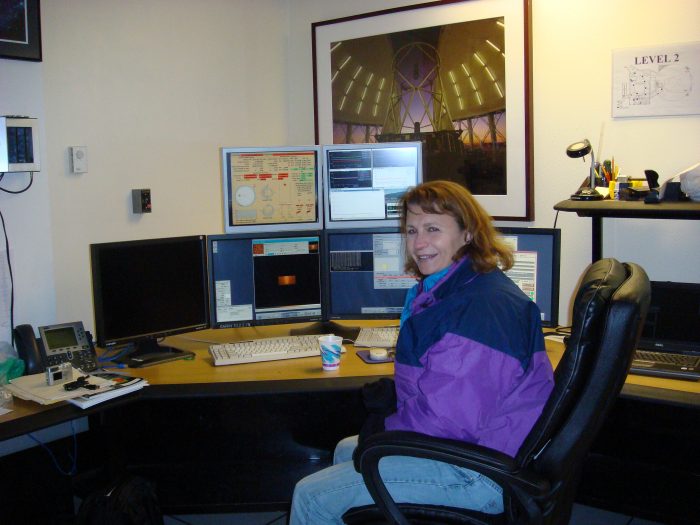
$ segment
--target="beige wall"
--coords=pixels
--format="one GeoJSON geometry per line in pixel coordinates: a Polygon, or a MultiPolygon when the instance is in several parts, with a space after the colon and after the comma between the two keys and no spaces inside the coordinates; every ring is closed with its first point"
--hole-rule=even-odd
{"type": "MultiPolygon", "coordinates": [[[[43,165],[32,189],[22,196],[0,195],[0,204],[10,235],[16,284],[17,309],[15,321],[41,324],[81,319],[92,329],[88,249],[90,242],[222,232],[219,146],[310,143],[314,140],[310,23],[410,3],[405,1],[271,0],[204,0],[195,4],[188,0],[57,0],[42,3],[43,63],[0,61],[0,114],[23,113],[42,118],[43,165]],[[137,217],[130,213],[130,189],[144,187],[152,188],[154,213],[137,217]],[[76,176],[68,172],[67,147],[75,145],[88,146],[89,173],[76,176]]],[[[569,195],[585,174],[585,165],[564,156],[567,144],[586,136],[597,146],[601,124],[606,124],[602,155],[612,155],[627,173],[641,175],[646,167],[655,169],[665,178],[699,160],[700,116],[612,120],[610,115],[611,49],[696,40],[700,6],[696,0],[675,0],[673,9],[662,9],[652,0],[592,0],[583,7],[576,1],[533,0],[534,145],[536,221],[516,224],[551,228],[556,218],[552,206],[569,195]]],[[[654,279],[700,282],[700,222],[608,220],[605,224],[605,254],[642,263],[654,279]]],[[[560,213],[557,224],[563,231],[561,320],[566,322],[568,301],[578,276],[590,259],[590,220],[560,213]]],[[[21,184],[20,175],[13,175],[2,184],[21,184]]],[[[10,337],[3,328],[0,341],[10,337]]]]}

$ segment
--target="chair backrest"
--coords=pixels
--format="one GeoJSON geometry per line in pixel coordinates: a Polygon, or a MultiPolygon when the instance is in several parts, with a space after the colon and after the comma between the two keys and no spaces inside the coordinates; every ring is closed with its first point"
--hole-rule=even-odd
{"type": "Polygon", "coordinates": [[[648,308],[650,297],[650,282],[641,266],[609,258],[596,261],[587,268],[581,280],[573,305],[572,332],[563,356],[555,371],[555,387],[540,417],[519,451],[516,459],[523,465],[544,475],[552,485],[552,498],[547,504],[546,523],[567,523],[582,463],[599,429],[623,386],[648,308]]]}

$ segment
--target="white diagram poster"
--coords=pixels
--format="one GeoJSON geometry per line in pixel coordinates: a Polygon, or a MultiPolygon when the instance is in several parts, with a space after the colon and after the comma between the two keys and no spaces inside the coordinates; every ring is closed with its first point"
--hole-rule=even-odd
{"type": "Polygon", "coordinates": [[[700,114],[700,41],[690,43],[668,44],[650,47],[613,50],[612,117],[631,117],[700,114]]]}

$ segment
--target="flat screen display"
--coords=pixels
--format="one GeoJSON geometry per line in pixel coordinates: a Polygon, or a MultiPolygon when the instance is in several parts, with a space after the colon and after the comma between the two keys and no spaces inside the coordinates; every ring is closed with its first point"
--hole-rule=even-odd
{"type": "Polygon", "coordinates": [[[407,291],[416,283],[416,279],[403,270],[405,254],[403,237],[398,228],[377,228],[371,229],[331,230],[326,232],[327,260],[327,299],[329,320],[354,319],[396,319],[400,318],[407,291]]]}
{"type": "Polygon", "coordinates": [[[284,147],[238,148],[221,148],[225,225],[224,231],[228,233],[262,232],[300,230],[316,230],[322,228],[321,185],[321,165],[320,150],[318,146],[288,146],[284,147]]]}
{"type": "Polygon", "coordinates": [[[321,270],[322,239],[319,231],[209,236],[208,241],[211,324],[213,328],[225,328],[284,323],[322,321],[321,270]]]}
{"type": "Polygon", "coordinates": [[[543,326],[556,326],[558,322],[560,262],[560,230],[543,228],[512,228],[503,227],[497,228],[514,251],[515,264],[506,274],[518,285],[521,290],[537,304],[541,312],[541,319],[543,326]]]}
{"type": "Polygon", "coordinates": [[[153,339],[207,328],[209,320],[205,236],[194,236],[91,244],[91,255],[93,299],[98,344],[103,347],[134,342],[144,339],[153,339]]]}
{"type": "Polygon", "coordinates": [[[327,145],[323,147],[323,168],[325,223],[325,228],[362,228],[395,227],[399,226],[400,211],[399,206],[400,199],[408,189],[422,182],[422,148],[420,142],[403,142],[397,143],[346,144],[327,145]]]}

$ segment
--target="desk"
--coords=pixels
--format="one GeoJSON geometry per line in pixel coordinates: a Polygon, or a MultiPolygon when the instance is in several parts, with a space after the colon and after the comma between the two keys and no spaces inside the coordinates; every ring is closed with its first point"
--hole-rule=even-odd
{"type": "Polygon", "coordinates": [[[602,257],[602,218],[606,217],[648,219],[700,220],[700,202],[685,201],[681,202],[663,202],[655,204],[646,204],[642,201],[617,201],[611,200],[589,201],[580,201],[564,200],[554,206],[555,211],[576,212],[580,217],[592,217],[592,258],[594,262],[602,257]]]}
{"type": "MultiPolygon", "coordinates": [[[[195,352],[195,359],[177,361],[141,369],[128,369],[124,372],[146,378],[151,385],[142,390],[84,411],[65,403],[47,406],[17,401],[18,411],[0,417],[0,439],[90,414],[91,431],[81,438],[81,472],[93,472],[109,461],[126,463],[132,471],[156,480],[166,493],[161,500],[166,511],[179,513],[222,512],[286,509],[296,479],[329,465],[332,448],[337,440],[358,431],[364,417],[358,389],[368,381],[393,375],[392,364],[365,364],[349,344],[338,371],[322,372],[319,357],[251,364],[213,367],[206,342],[285,334],[288,327],[283,325],[264,329],[210,330],[168,338],[167,344],[195,352]]],[[[626,422],[633,408],[635,421],[640,410],[663,413],[676,409],[697,418],[700,401],[700,383],[629,375],[621,396],[625,403],[613,418],[615,426],[626,422]]],[[[615,436],[613,445],[607,436],[593,453],[594,482],[587,502],[605,506],[596,490],[600,468],[605,470],[605,480],[610,483],[607,468],[625,473],[633,467],[620,467],[619,458],[609,459],[617,453],[620,436],[625,434],[616,426],[605,433],[615,436]]],[[[564,345],[547,339],[547,352],[554,365],[558,364],[564,345]]],[[[97,486],[90,476],[74,480],[77,492],[97,486]]],[[[31,461],[42,460],[42,469],[52,468],[40,450],[31,461]]],[[[644,443],[639,438],[635,443],[624,442],[625,450],[644,443]]]]}
{"type": "MultiPolygon", "coordinates": [[[[65,403],[43,406],[32,402],[15,399],[15,410],[0,417],[0,441],[53,425],[99,412],[107,407],[144,398],[155,399],[296,393],[301,392],[348,391],[359,389],[366,382],[393,375],[393,364],[388,363],[368,365],[356,356],[356,349],[351,345],[346,345],[347,352],[341,357],[341,365],[338,371],[322,371],[319,360],[308,358],[215,367],[208,352],[208,342],[222,342],[287,334],[291,325],[279,325],[263,329],[247,328],[232,330],[209,330],[167,338],[166,344],[195,352],[195,359],[175,361],[141,369],[125,369],[123,372],[147,379],[150,386],[135,394],[84,410],[65,403]]],[[[620,396],[627,398],[694,407],[700,407],[700,382],[642,376],[629,374],[620,396]]],[[[546,342],[547,353],[555,368],[563,352],[563,344],[547,337],[546,342]]]]}

